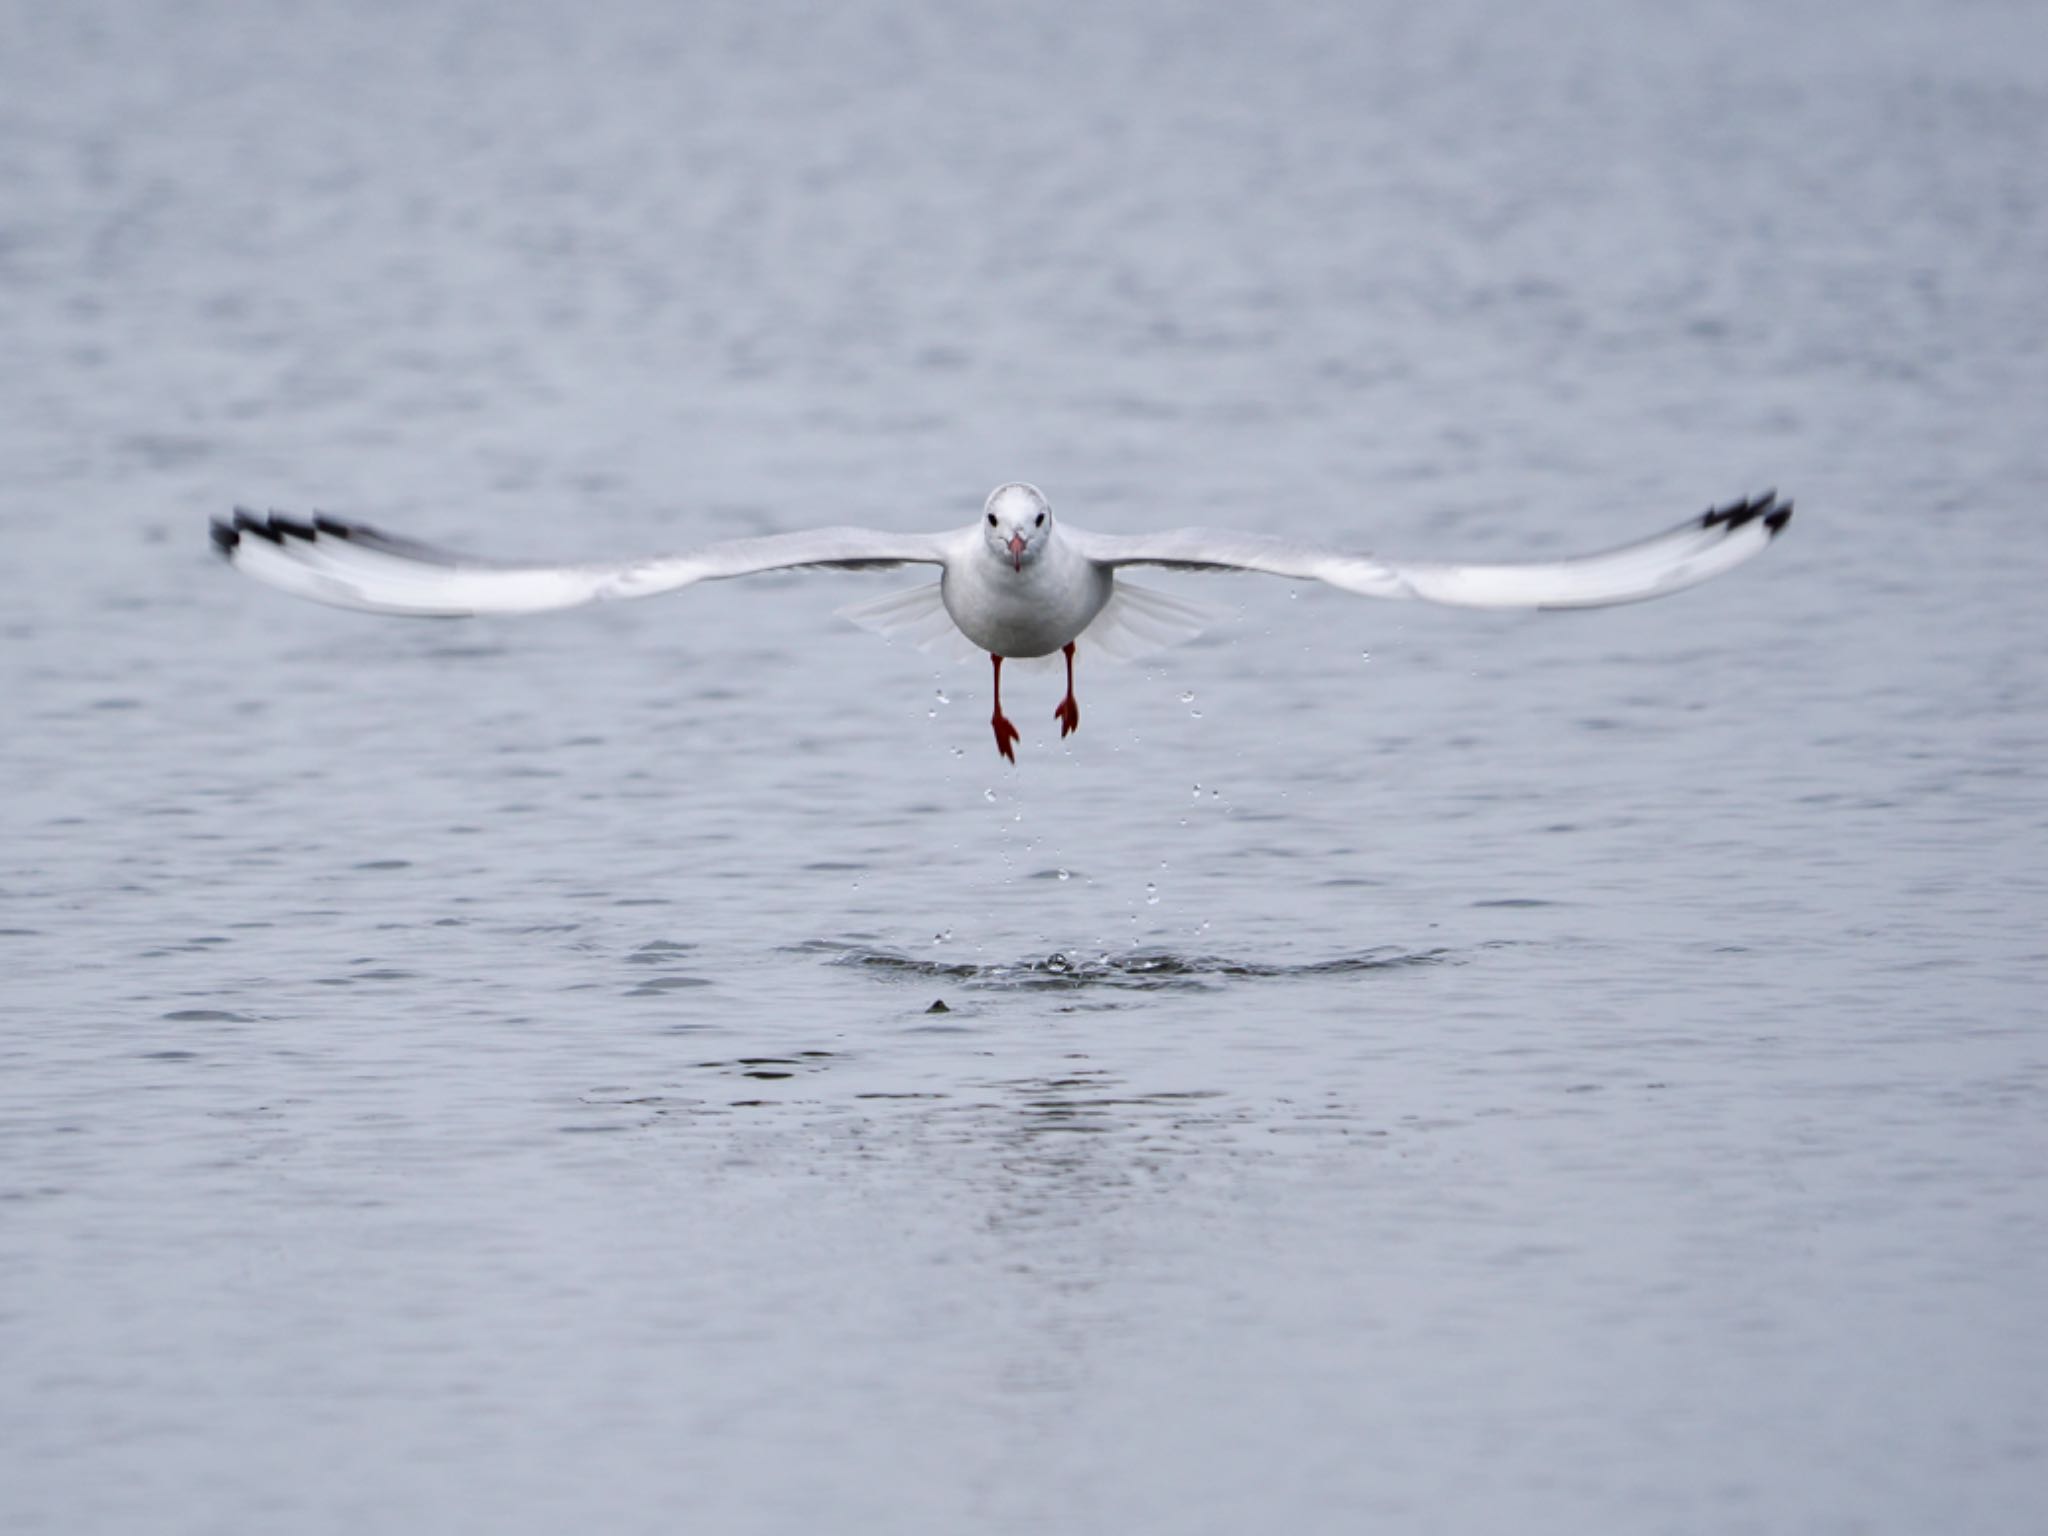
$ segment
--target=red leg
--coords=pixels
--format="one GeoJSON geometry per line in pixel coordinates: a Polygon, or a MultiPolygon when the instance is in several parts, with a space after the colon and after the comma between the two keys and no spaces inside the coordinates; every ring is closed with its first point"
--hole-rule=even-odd
{"type": "Polygon", "coordinates": [[[1064,647],[1067,679],[1066,695],[1055,710],[1055,716],[1061,723],[1061,738],[1079,729],[1079,708],[1074,692],[1074,670],[1075,644],[1071,642],[1064,647]]]}
{"type": "Polygon", "coordinates": [[[1013,745],[1019,738],[1019,732],[1012,722],[1002,713],[1000,698],[1000,678],[1004,657],[992,654],[994,703],[992,724],[999,753],[1014,764],[1015,760],[1013,745]]]}

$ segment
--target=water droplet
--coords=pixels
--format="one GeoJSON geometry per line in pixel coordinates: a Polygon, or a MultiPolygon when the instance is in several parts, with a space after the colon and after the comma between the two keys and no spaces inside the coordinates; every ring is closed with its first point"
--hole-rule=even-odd
{"type": "Polygon", "coordinates": [[[1190,704],[1194,702],[1196,695],[1192,690],[1182,692],[1179,699],[1185,704],[1190,704]]]}
{"type": "Polygon", "coordinates": [[[1194,797],[1199,798],[1202,792],[1202,786],[1198,783],[1193,785],[1192,793],[1194,797]]]}
{"type": "Polygon", "coordinates": [[[938,705],[949,705],[951,701],[942,688],[935,690],[936,701],[938,705]]]}
{"type": "Polygon", "coordinates": [[[1071,879],[1071,872],[1065,868],[1059,868],[1056,872],[1057,879],[1062,882],[1067,881],[1071,879]]]}
{"type": "Polygon", "coordinates": [[[1047,970],[1057,973],[1065,973],[1071,969],[1071,963],[1063,953],[1054,952],[1045,963],[1047,970]]]}
{"type": "Polygon", "coordinates": [[[1361,651],[1361,660],[1365,662],[1370,662],[1371,658],[1371,655],[1369,651],[1361,651]]]}
{"type": "Polygon", "coordinates": [[[990,803],[994,803],[997,797],[994,789],[992,786],[985,789],[984,794],[984,800],[990,803]]]}
{"type": "Polygon", "coordinates": [[[1146,886],[1147,900],[1147,905],[1157,904],[1158,900],[1157,888],[1154,883],[1148,882],[1146,886]]]}

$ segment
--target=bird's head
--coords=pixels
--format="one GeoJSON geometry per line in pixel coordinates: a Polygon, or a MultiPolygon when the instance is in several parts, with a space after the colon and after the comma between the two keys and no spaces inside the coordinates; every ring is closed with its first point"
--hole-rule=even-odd
{"type": "Polygon", "coordinates": [[[982,529],[985,540],[992,552],[1019,573],[1043,553],[1052,535],[1053,519],[1049,503],[1034,486],[1016,481],[999,487],[986,500],[982,529]]]}

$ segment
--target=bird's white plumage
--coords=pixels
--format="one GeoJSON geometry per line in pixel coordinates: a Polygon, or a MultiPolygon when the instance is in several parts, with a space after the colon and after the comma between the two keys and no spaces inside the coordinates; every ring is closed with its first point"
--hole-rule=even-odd
{"type": "Polygon", "coordinates": [[[982,521],[964,530],[924,535],[839,527],[721,542],[667,557],[603,564],[547,566],[491,564],[331,518],[260,517],[244,511],[214,525],[214,544],[240,571],[283,590],[341,607],[417,617],[535,612],[672,591],[701,582],[781,569],[870,570],[920,563],[940,567],[941,582],[841,610],[858,624],[930,648],[957,650],[964,637],[993,652],[1014,637],[1015,655],[1048,654],[1084,635],[1111,657],[1129,657],[1197,634],[1214,615],[1182,599],[1120,583],[1116,573],[1135,565],[1202,571],[1241,571],[1320,581],[1350,592],[1479,608],[1567,608],[1627,603],[1674,593],[1720,574],[1759,553],[1786,525],[1792,509],[1770,494],[1705,514],[1643,541],[1587,556],[1524,563],[1456,564],[1393,561],[1249,533],[1192,529],[1134,535],[1096,534],[1053,523],[1049,506],[1034,488],[1012,484],[991,495],[982,521]]]}
{"type": "Polygon", "coordinates": [[[842,527],[721,542],[673,556],[607,564],[546,566],[486,563],[331,518],[260,517],[242,510],[212,526],[217,551],[246,574],[295,594],[342,607],[413,616],[528,613],[672,591],[701,582],[781,569],[869,570],[921,563],[938,567],[940,580],[841,609],[855,623],[940,653],[992,656],[992,727],[998,752],[1012,762],[1021,733],[1002,710],[1001,687],[1006,661],[1064,660],[1067,689],[1055,712],[1062,739],[1081,724],[1074,684],[1077,641],[1104,658],[1121,661],[1190,638],[1215,618],[1198,604],[1123,582],[1118,573],[1136,565],[1200,571],[1248,571],[1321,582],[1364,595],[1486,608],[1583,607],[1640,601],[1693,586],[1754,556],[1786,526],[1792,509],[1771,495],[1706,513],[1656,537],[1590,556],[1524,563],[1460,565],[1388,561],[1254,534],[1191,529],[1140,535],[1093,534],[1055,525],[1050,506],[1035,488],[1016,482],[992,492],[977,523],[961,531],[921,535],[842,527]]]}

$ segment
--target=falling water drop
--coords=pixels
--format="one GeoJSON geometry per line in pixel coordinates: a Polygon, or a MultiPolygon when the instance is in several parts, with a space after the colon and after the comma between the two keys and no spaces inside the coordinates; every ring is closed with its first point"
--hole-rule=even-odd
{"type": "Polygon", "coordinates": [[[1159,898],[1157,892],[1156,884],[1148,882],[1146,886],[1147,898],[1147,905],[1157,904],[1159,898]]]}

